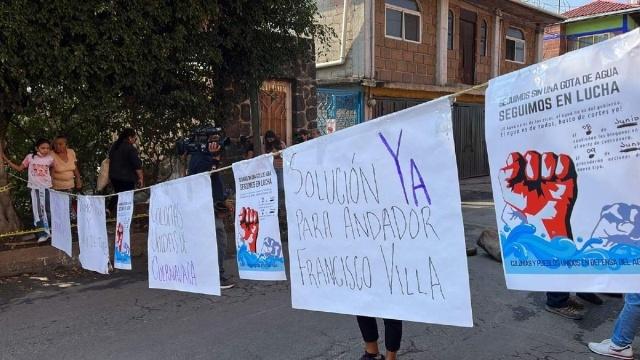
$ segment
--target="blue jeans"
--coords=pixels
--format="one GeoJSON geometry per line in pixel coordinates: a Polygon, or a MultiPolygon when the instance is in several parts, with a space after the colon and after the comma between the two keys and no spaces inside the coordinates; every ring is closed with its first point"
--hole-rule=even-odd
{"type": "Polygon", "coordinates": [[[218,257],[219,273],[220,277],[224,277],[224,260],[226,252],[227,240],[227,236],[226,231],[224,225],[224,221],[220,218],[216,216],[215,219],[215,224],[216,236],[218,251],[218,257]]]}
{"type": "Polygon", "coordinates": [[[616,322],[611,340],[615,345],[623,347],[629,345],[633,342],[636,332],[640,326],[640,294],[625,294],[625,304],[616,322]]]}
{"type": "Polygon", "coordinates": [[[45,216],[47,220],[46,225],[43,220],[34,221],[34,225],[38,228],[44,228],[45,231],[40,232],[36,235],[39,237],[47,236],[50,232],[51,223],[50,202],[50,194],[48,190],[44,190],[45,192],[45,211],[43,212],[41,207],[40,198],[38,195],[42,190],[39,189],[35,189],[36,195],[35,204],[38,214],[39,218],[43,219],[45,216]]]}

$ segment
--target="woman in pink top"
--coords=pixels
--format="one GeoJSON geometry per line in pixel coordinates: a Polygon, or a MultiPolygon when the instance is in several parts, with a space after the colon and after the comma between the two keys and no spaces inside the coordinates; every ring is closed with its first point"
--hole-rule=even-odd
{"type": "Polygon", "coordinates": [[[54,160],[50,153],[50,144],[49,140],[43,139],[39,139],[36,143],[34,152],[27,155],[20,165],[14,163],[3,153],[2,158],[10,167],[19,172],[28,170],[28,187],[33,190],[31,194],[35,226],[45,228],[45,232],[40,233],[38,239],[38,243],[47,241],[50,237],[49,232],[49,195],[47,189],[52,188],[52,180],[50,170],[54,165],[54,160]]]}
{"type": "Polygon", "coordinates": [[[76,153],[71,149],[67,147],[67,140],[66,136],[60,135],[54,139],[54,153],[53,151],[54,166],[52,174],[52,189],[60,191],[71,192],[74,188],[78,190],[82,190],[82,182],[77,163],[76,153]]]}

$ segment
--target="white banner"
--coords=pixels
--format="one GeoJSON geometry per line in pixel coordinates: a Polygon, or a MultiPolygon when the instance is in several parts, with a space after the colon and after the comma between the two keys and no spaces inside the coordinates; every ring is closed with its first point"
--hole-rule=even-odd
{"type": "Polygon", "coordinates": [[[119,269],[132,270],[131,257],[130,228],[134,207],[133,191],[132,191],[118,193],[117,216],[114,246],[114,267],[119,269]]]}
{"type": "Polygon", "coordinates": [[[220,282],[218,265],[211,181],[209,174],[200,174],[155,185],[151,188],[150,215],[148,245],[148,258],[149,287],[215,295],[220,295],[220,282]]]}
{"type": "Polygon", "coordinates": [[[85,269],[98,272],[104,274],[108,274],[109,268],[109,253],[107,236],[105,206],[105,200],[103,197],[91,196],[78,196],[78,230],[80,254],[79,257],[82,267],[85,269]]]}
{"type": "Polygon", "coordinates": [[[640,56],[640,34],[637,30],[603,42],[492,80],[486,95],[486,133],[498,227],[500,235],[507,286],[512,289],[546,291],[618,292],[640,292],[640,192],[636,191],[640,169],[640,83],[637,75],[640,56]]]}
{"type": "Polygon", "coordinates": [[[472,321],[469,285],[452,126],[450,101],[445,99],[424,104],[315,139],[285,150],[285,184],[288,224],[292,301],[294,308],[471,327],[472,321]]]}
{"type": "Polygon", "coordinates": [[[55,191],[50,191],[51,220],[52,238],[52,246],[65,252],[68,256],[72,257],[72,236],[70,220],[70,198],[68,194],[55,191]]]}
{"type": "Polygon", "coordinates": [[[273,155],[264,155],[253,159],[234,163],[233,168],[236,187],[236,211],[235,232],[238,268],[241,279],[262,280],[286,280],[285,265],[278,218],[278,194],[277,179],[273,163],[273,155]]]}

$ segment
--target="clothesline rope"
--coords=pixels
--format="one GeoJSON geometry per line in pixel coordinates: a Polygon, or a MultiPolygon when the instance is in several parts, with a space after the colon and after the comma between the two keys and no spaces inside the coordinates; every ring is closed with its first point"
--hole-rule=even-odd
{"type": "MultiPolygon", "coordinates": [[[[432,101],[439,100],[445,98],[450,98],[455,102],[457,97],[474,91],[482,89],[488,86],[488,82],[486,82],[457,92],[435,99],[432,101]]],[[[232,165],[223,167],[206,172],[210,175],[214,173],[220,172],[232,169],[232,165]]],[[[139,188],[131,191],[137,192],[147,190],[154,186],[159,184],[155,184],[153,185],[139,188]]],[[[91,195],[94,196],[108,198],[113,197],[118,195],[120,193],[113,193],[115,194],[101,195],[91,195]]],[[[18,176],[12,174],[8,172],[9,175],[26,183],[28,183],[28,180],[18,176]]],[[[265,155],[273,156],[277,156],[282,154],[282,150],[265,155]]],[[[73,197],[77,197],[82,195],[68,193],[68,195],[73,197]]],[[[4,235],[0,234],[0,239],[4,235]]],[[[295,147],[296,145],[291,146],[295,147]]]]}

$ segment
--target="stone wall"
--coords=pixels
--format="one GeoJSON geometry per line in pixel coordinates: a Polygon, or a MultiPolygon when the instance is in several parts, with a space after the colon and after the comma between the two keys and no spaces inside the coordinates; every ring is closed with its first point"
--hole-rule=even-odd
{"type": "MultiPolygon", "coordinates": [[[[299,59],[295,59],[289,64],[284,64],[281,70],[274,79],[291,83],[291,97],[292,129],[294,133],[300,129],[313,129],[317,127],[317,105],[316,82],[316,75],[314,47],[313,43],[309,42],[305,55],[299,59]]],[[[251,121],[251,107],[248,99],[233,107],[228,117],[222,121],[222,125],[225,129],[227,135],[235,141],[242,135],[247,136],[252,134],[251,121]]]]}

